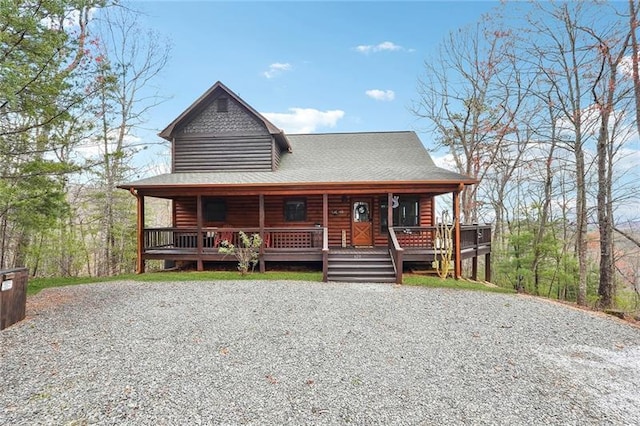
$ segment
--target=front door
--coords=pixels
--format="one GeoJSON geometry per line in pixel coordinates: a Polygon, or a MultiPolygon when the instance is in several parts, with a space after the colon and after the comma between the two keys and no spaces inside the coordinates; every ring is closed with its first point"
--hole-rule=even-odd
{"type": "Polygon", "coordinates": [[[371,200],[354,200],[352,207],[352,246],[373,246],[373,234],[371,200]]]}

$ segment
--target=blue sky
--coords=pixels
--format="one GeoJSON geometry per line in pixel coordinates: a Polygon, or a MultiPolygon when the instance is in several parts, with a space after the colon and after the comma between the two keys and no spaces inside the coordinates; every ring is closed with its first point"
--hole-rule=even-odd
{"type": "MultiPolygon", "coordinates": [[[[153,110],[148,125],[153,131],[141,137],[157,139],[154,135],[168,124],[210,87],[219,80],[288,133],[405,130],[422,130],[426,126],[409,111],[412,101],[416,99],[416,83],[425,63],[446,33],[477,21],[496,6],[496,2],[431,2],[217,2],[137,1],[132,5],[146,14],[143,23],[171,41],[173,46],[170,61],[157,81],[161,94],[172,99],[153,110]]],[[[433,136],[423,131],[420,137],[428,147],[433,136]]]]}

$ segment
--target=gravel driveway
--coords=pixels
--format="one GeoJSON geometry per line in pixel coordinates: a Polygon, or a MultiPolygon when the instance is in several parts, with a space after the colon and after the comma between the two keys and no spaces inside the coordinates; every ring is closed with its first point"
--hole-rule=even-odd
{"type": "Polygon", "coordinates": [[[0,332],[0,424],[22,425],[143,424],[475,424],[637,424],[640,420],[640,330],[614,319],[523,296],[375,284],[240,281],[161,283],[120,282],[49,289],[29,299],[26,320],[0,332]]]}

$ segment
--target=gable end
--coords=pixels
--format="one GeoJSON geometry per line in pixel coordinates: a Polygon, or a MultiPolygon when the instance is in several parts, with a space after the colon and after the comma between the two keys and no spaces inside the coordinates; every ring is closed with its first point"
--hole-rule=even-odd
{"type": "Polygon", "coordinates": [[[218,82],[197,100],[158,135],[172,142],[172,172],[251,171],[268,171],[277,169],[281,152],[292,150],[285,134],[220,82],[218,82]]]}
{"type": "Polygon", "coordinates": [[[191,120],[178,128],[176,137],[178,138],[183,135],[198,134],[241,134],[254,135],[258,134],[269,135],[269,133],[265,126],[259,120],[236,101],[221,94],[219,97],[215,98],[191,120]]]}

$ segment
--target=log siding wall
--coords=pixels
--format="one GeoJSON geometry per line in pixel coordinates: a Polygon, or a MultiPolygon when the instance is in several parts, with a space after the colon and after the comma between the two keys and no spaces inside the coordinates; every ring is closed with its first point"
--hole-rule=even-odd
{"type": "Polygon", "coordinates": [[[272,148],[273,157],[272,170],[276,170],[279,166],[281,158],[281,149],[278,145],[275,140],[275,138],[272,138],[272,148]]]}
{"type": "MultiPolygon", "coordinates": [[[[351,199],[371,199],[373,206],[373,230],[375,246],[387,246],[387,235],[381,232],[380,211],[380,195],[359,196],[355,197],[331,195],[328,197],[329,223],[329,245],[333,247],[341,246],[342,240],[342,231],[345,230],[347,246],[351,244],[351,199]]],[[[284,201],[292,197],[280,196],[265,196],[265,227],[311,227],[322,223],[322,195],[293,198],[305,198],[307,203],[307,216],[305,221],[297,222],[288,222],[284,220],[284,201]]],[[[226,197],[226,220],[222,222],[203,222],[205,227],[215,227],[254,228],[259,226],[259,205],[258,196],[246,197],[226,197]]],[[[174,200],[174,227],[197,227],[196,208],[196,197],[179,197],[174,200]]],[[[420,199],[420,226],[432,226],[432,217],[431,210],[432,204],[430,195],[413,195],[420,199]]]]}
{"type": "Polygon", "coordinates": [[[237,171],[272,171],[272,139],[270,135],[262,135],[250,137],[239,137],[229,136],[225,137],[199,136],[192,136],[176,139],[174,146],[174,172],[186,172],[237,171]]]}

